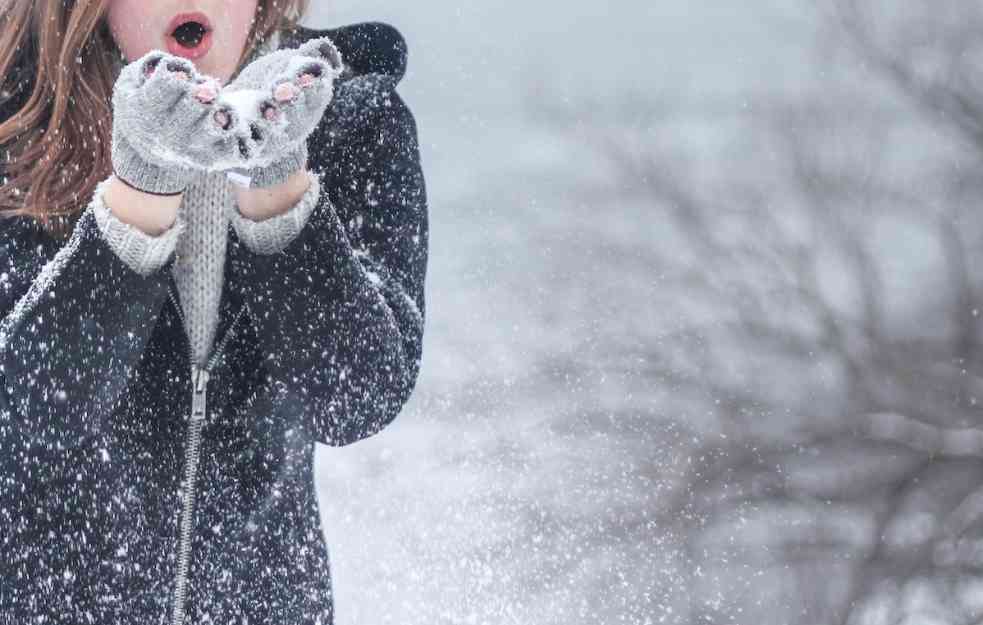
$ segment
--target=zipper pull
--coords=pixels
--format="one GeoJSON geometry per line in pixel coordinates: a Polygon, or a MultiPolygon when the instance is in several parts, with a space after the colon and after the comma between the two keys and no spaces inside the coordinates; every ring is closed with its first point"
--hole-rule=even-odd
{"type": "Polygon", "coordinates": [[[204,420],[206,414],[207,384],[210,376],[209,370],[192,366],[193,391],[192,412],[191,417],[192,421],[204,420]]]}

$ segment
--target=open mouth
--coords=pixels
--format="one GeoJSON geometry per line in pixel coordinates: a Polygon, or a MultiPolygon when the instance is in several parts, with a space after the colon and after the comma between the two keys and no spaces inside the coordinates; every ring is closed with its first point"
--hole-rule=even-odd
{"type": "Polygon", "coordinates": [[[193,49],[197,47],[203,39],[207,31],[203,25],[197,22],[187,22],[178,27],[172,34],[179,44],[186,48],[193,49]]]}
{"type": "Polygon", "coordinates": [[[200,12],[180,14],[174,17],[168,26],[166,38],[169,52],[175,55],[191,59],[196,59],[205,55],[211,47],[211,36],[212,28],[207,16],[200,12]]]}

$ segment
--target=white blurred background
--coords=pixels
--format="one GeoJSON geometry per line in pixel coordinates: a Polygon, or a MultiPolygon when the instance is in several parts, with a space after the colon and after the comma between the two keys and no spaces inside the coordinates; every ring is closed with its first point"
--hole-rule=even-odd
{"type": "Polygon", "coordinates": [[[627,0],[611,3],[539,2],[405,3],[377,0],[315,0],[307,24],[321,28],[372,20],[394,25],[409,43],[408,72],[398,89],[416,116],[431,212],[424,369],[410,405],[383,433],[347,448],[319,448],[317,482],[332,562],[338,625],[910,623],[976,623],[983,617],[983,435],[977,398],[983,393],[983,353],[979,333],[983,216],[983,9],[971,1],[627,0]]]}

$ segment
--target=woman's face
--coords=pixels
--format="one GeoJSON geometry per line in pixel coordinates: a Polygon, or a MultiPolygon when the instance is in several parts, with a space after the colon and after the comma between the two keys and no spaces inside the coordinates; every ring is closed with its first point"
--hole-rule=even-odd
{"type": "Polygon", "coordinates": [[[245,45],[257,7],[258,0],[109,0],[108,21],[115,40],[128,61],[133,61],[153,49],[158,49],[190,59],[198,70],[225,83],[235,71],[245,45]]]}

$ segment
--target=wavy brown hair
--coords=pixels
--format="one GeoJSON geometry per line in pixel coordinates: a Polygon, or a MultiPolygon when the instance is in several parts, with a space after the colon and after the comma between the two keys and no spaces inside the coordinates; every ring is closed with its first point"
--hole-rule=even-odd
{"type": "MultiPolygon", "coordinates": [[[[97,184],[111,174],[111,94],[122,55],[111,34],[106,17],[109,0],[0,0],[0,139],[0,216],[28,215],[34,217],[53,237],[64,238],[89,200],[97,184]]],[[[239,65],[264,40],[280,29],[295,27],[308,8],[308,0],[261,0],[239,65]]]]}

